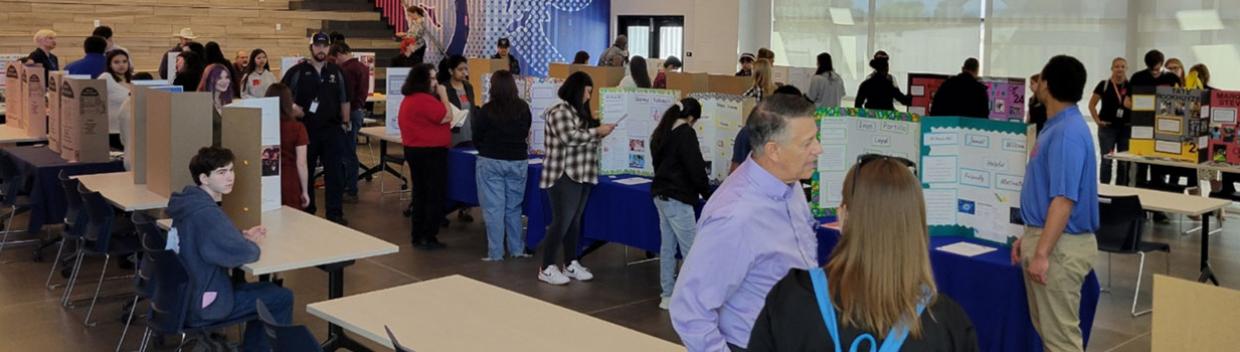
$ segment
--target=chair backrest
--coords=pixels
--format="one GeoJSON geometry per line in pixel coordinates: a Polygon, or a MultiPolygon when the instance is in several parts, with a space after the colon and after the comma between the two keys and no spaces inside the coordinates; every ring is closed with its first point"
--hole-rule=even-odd
{"type": "Polygon", "coordinates": [[[141,259],[138,265],[138,269],[135,274],[135,288],[137,293],[143,297],[149,299],[154,293],[154,285],[150,284],[154,274],[155,264],[150,253],[164,250],[165,239],[151,217],[141,212],[135,212],[131,218],[131,220],[140,232],[140,240],[142,248],[141,255],[141,259]]]}
{"type": "Polygon", "coordinates": [[[257,300],[256,309],[260,320],[264,325],[267,336],[271,344],[273,352],[299,352],[322,351],[319,343],[314,336],[305,326],[285,324],[278,323],[262,300],[257,300]]]}
{"type": "Polygon", "coordinates": [[[79,191],[80,183],[77,179],[70,179],[63,169],[58,176],[61,185],[63,189],[66,202],[66,214],[63,220],[66,227],[64,236],[79,237],[83,236],[86,215],[83,210],[83,202],[80,190],[79,191]]]}
{"type": "Polygon", "coordinates": [[[90,240],[94,241],[94,250],[98,252],[106,252],[109,248],[113,223],[115,219],[115,213],[112,207],[99,192],[82,191],[82,198],[87,221],[84,227],[84,237],[90,240]]]}
{"type": "Polygon", "coordinates": [[[168,250],[147,252],[144,264],[148,264],[152,270],[151,284],[153,288],[150,300],[150,312],[147,325],[153,330],[162,334],[179,334],[183,329],[187,318],[191,292],[189,276],[182,262],[175,252],[168,250]]]}
{"type": "Polygon", "coordinates": [[[0,178],[4,183],[4,197],[0,197],[0,202],[7,206],[12,204],[18,195],[24,187],[24,183],[17,170],[10,156],[5,154],[0,156],[0,178]]]}
{"type": "Polygon", "coordinates": [[[414,352],[413,349],[402,346],[398,341],[389,326],[385,325],[384,327],[386,332],[388,335],[395,352],[414,352]]]}
{"type": "Polygon", "coordinates": [[[1132,196],[1099,196],[1099,203],[1100,227],[1097,233],[1098,246],[1100,250],[1111,252],[1136,252],[1144,230],[1145,214],[1138,196],[1132,196]]]}

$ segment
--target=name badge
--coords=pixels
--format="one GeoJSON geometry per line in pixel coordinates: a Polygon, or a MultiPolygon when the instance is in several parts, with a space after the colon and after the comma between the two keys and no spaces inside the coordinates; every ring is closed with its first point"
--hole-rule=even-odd
{"type": "Polygon", "coordinates": [[[318,101],[316,100],[312,102],[309,108],[309,113],[317,113],[317,109],[319,105],[318,101]]]}
{"type": "Polygon", "coordinates": [[[1116,114],[1116,118],[1124,118],[1124,109],[1120,108],[1118,108],[1116,114]]]}

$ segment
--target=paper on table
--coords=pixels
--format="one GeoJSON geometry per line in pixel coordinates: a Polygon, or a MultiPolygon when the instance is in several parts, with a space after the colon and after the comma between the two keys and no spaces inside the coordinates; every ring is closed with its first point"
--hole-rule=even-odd
{"type": "Polygon", "coordinates": [[[479,155],[479,151],[477,150],[464,150],[464,152],[470,154],[475,155],[479,155]]]}
{"type": "Polygon", "coordinates": [[[923,189],[923,195],[926,203],[927,215],[927,224],[932,226],[937,225],[954,225],[958,222],[956,221],[957,199],[957,191],[954,189],[931,189],[923,189]]]}
{"type": "Polygon", "coordinates": [[[957,171],[958,161],[956,156],[924,156],[922,168],[924,173],[922,178],[925,183],[937,183],[942,182],[955,183],[958,181],[957,176],[957,171]]]}
{"type": "Polygon", "coordinates": [[[935,248],[940,251],[951,253],[967,257],[972,257],[992,252],[997,250],[997,248],[985,246],[963,241],[935,248]]]}
{"type": "Polygon", "coordinates": [[[639,177],[633,177],[629,178],[615,180],[614,182],[625,185],[636,185],[653,182],[652,180],[647,178],[639,177]]]}

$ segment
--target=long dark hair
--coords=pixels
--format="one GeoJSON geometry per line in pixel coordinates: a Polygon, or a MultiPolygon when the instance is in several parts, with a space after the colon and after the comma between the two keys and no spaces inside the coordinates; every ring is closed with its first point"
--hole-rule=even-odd
{"type": "Polygon", "coordinates": [[[432,80],[435,69],[433,64],[421,64],[411,68],[408,77],[401,89],[401,94],[407,96],[417,93],[424,93],[429,94],[437,99],[438,97],[432,89],[432,80]]]}
{"type": "Polygon", "coordinates": [[[441,60],[438,68],[437,79],[441,84],[450,84],[454,69],[462,64],[467,64],[468,60],[462,55],[453,55],[441,60]]]}
{"type": "Polygon", "coordinates": [[[662,116],[658,125],[652,134],[650,145],[652,151],[659,151],[664,144],[666,139],[670,134],[677,119],[690,118],[691,122],[701,118],[701,106],[699,101],[694,98],[690,97],[683,99],[678,103],[668,108],[662,116]]]}
{"type": "Polygon", "coordinates": [[[295,109],[293,101],[291,89],[282,83],[273,83],[267,90],[264,95],[266,97],[279,97],[280,113],[280,121],[293,121],[301,117],[295,109]]]}
{"type": "Polygon", "coordinates": [[[821,75],[828,72],[834,72],[832,57],[829,53],[824,52],[817,55],[817,69],[815,75],[821,75]]]}
{"type": "Polygon", "coordinates": [[[575,109],[579,117],[586,126],[591,128],[599,126],[599,122],[594,119],[590,110],[590,106],[584,95],[584,91],[586,87],[594,87],[594,84],[590,76],[584,72],[578,71],[570,75],[565,81],[557,92],[558,97],[566,102],[575,109]]]}
{"type": "Polygon", "coordinates": [[[261,68],[266,71],[270,71],[269,65],[272,58],[262,49],[253,49],[249,57],[249,61],[246,70],[245,74],[248,75],[254,73],[257,69],[256,61],[256,57],[261,54],[263,55],[267,55],[268,57],[267,63],[261,68]]]}
{"type": "Polygon", "coordinates": [[[499,112],[502,112],[496,116],[508,117],[506,113],[519,109],[524,102],[519,96],[517,87],[514,76],[509,70],[501,70],[492,74],[490,84],[489,94],[490,100],[487,104],[487,108],[493,107],[499,112]]]}
{"type": "Polygon", "coordinates": [[[646,60],[640,56],[633,56],[630,60],[629,64],[630,74],[638,88],[651,88],[652,85],[647,68],[646,60]]]}
{"type": "Polygon", "coordinates": [[[184,71],[178,71],[174,84],[182,86],[186,92],[191,92],[196,91],[202,77],[204,68],[200,57],[192,51],[185,51],[178,55],[184,62],[184,71]]]}
{"type": "Polygon", "coordinates": [[[133,75],[132,64],[126,68],[126,72],[122,75],[118,75],[112,68],[112,60],[118,56],[124,56],[128,59],[131,57],[123,50],[114,50],[107,53],[105,61],[105,70],[115,81],[123,83],[128,83],[132,81],[133,75]]]}
{"type": "Polygon", "coordinates": [[[205,48],[205,60],[206,64],[222,64],[228,66],[232,65],[224,55],[219,44],[213,41],[206,43],[205,48]]]}

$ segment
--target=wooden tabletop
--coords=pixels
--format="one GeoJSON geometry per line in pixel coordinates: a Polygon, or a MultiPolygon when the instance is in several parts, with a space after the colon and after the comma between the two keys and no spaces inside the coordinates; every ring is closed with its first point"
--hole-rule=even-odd
{"type": "Polygon", "coordinates": [[[108,173],[72,176],[80,181],[85,188],[99,193],[113,205],[128,212],[152,210],[166,208],[168,203],[169,199],[150,191],[144,184],[135,184],[132,172],[116,172],[108,173]]]}
{"type": "Polygon", "coordinates": [[[0,144],[5,144],[26,143],[47,141],[47,135],[33,137],[28,136],[25,130],[19,129],[5,124],[0,126],[0,144]]]}
{"type": "Polygon", "coordinates": [[[1141,163],[1156,165],[1215,171],[1231,173],[1240,173],[1240,165],[1236,165],[1209,161],[1202,163],[1195,163],[1184,161],[1164,158],[1140,156],[1134,155],[1128,152],[1120,152],[1107,155],[1104,157],[1114,160],[1141,163]]]}
{"type": "Polygon", "coordinates": [[[365,127],[359,130],[360,134],[369,136],[381,139],[388,142],[398,143],[402,143],[401,136],[398,134],[387,134],[385,126],[375,126],[373,127],[365,127]]]}
{"type": "Polygon", "coordinates": [[[455,275],[307,305],[307,312],[385,346],[392,347],[383,326],[388,325],[401,344],[418,351],[590,351],[595,352],[618,351],[684,351],[684,347],[578,312],[458,275],[455,275]]]}
{"type": "MultiPolygon", "coordinates": [[[[292,208],[285,206],[262,214],[262,223],[267,229],[267,236],[259,245],[262,253],[258,261],[241,266],[250,275],[259,275],[294,270],[394,253],[398,252],[398,246],[369,235],[292,208]]],[[[171,219],[158,220],[159,227],[166,229],[171,227],[171,219]]]]}
{"type": "Polygon", "coordinates": [[[1100,196],[1121,196],[1138,195],[1142,206],[1146,210],[1193,216],[1207,214],[1226,207],[1230,205],[1231,201],[1219,199],[1161,191],[1121,186],[1103,184],[1097,189],[1100,196]]]}

